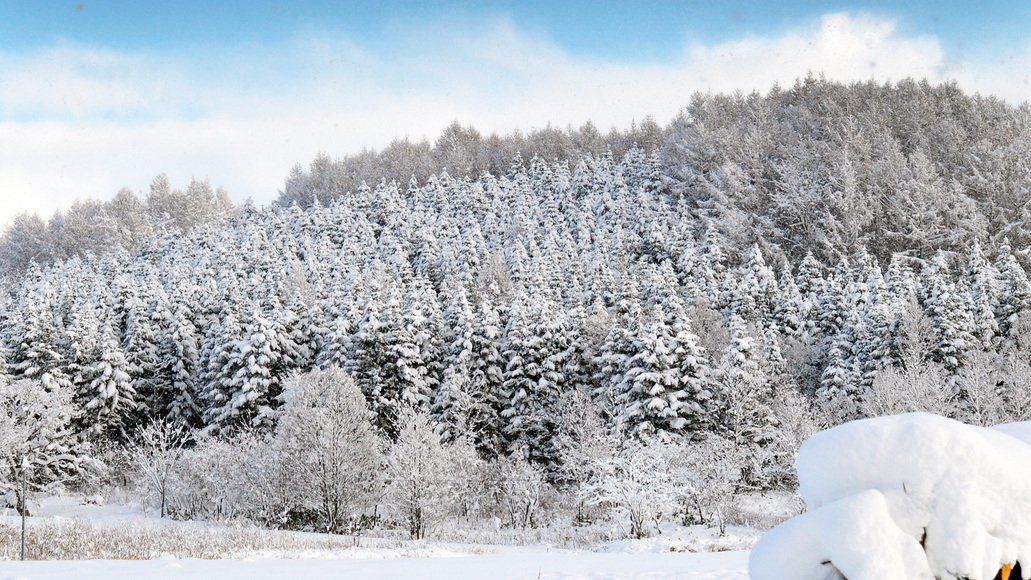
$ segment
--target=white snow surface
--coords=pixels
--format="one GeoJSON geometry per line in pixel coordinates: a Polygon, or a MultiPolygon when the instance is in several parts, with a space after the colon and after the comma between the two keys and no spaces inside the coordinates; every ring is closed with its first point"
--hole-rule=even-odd
{"type": "MultiPolygon", "coordinates": [[[[99,579],[144,578],[159,580],[202,579],[224,580],[301,578],[315,580],[324,578],[462,580],[552,579],[585,580],[747,580],[747,550],[760,535],[754,529],[730,526],[722,537],[716,530],[702,526],[683,527],[667,525],[661,535],[649,539],[615,541],[587,550],[562,549],[547,545],[515,546],[456,544],[425,542],[380,542],[373,538],[364,538],[362,547],[282,553],[275,550],[260,550],[242,557],[213,560],[164,556],[148,560],[94,560],[0,561],[0,580],[99,579]]],[[[37,517],[29,518],[30,531],[42,523],[80,520],[100,525],[163,526],[202,528],[218,524],[170,521],[123,504],[84,505],[74,497],[41,498],[37,517]]],[[[0,511],[0,525],[17,526],[19,520],[12,510],[0,511]]]]}
{"type": "Polygon", "coordinates": [[[136,561],[89,560],[83,561],[0,562],[0,579],[99,579],[144,578],[152,580],[213,580],[302,578],[306,580],[348,578],[376,580],[381,579],[471,580],[488,578],[492,580],[562,579],[579,580],[639,579],[730,580],[747,579],[746,566],[747,552],[691,553],[607,553],[552,551],[530,548],[519,548],[496,553],[452,558],[330,559],[263,559],[229,560],[163,559],[136,561]]]}
{"type": "Polygon", "coordinates": [[[813,435],[802,447],[798,459],[800,492],[810,510],[774,528],[757,543],[748,561],[751,580],[827,580],[844,577],[850,580],[881,580],[925,578],[991,580],[1004,564],[1020,561],[1027,580],[1031,565],[1031,444],[1031,423],[1006,425],[991,429],[973,426],[935,415],[915,413],[854,421],[813,435]]]}

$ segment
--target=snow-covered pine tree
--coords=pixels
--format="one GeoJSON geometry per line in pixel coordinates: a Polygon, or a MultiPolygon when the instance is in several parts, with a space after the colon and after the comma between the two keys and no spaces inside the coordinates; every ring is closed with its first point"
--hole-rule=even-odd
{"type": "Polygon", "coordinates": [[[780,290],[774,307],[773,320],[779,333],[787,337],[800,338],[808,329],[803,317],[807,309],[803,296],[792,275],[789,266],[785,263],[778,286],[780,290]]]}
{"type": "Polygon", "coordinates": [[[660,306],[655,306],[646,320],[640,322],[633,328],[632,353],[613,401],[614,405],[613,413],[617,425],[628,434],[646,439],[656,438],[662,441],[667,441],[686,430],[689,421],[683,416],[687,393],[683,390],[681,370],[676,355],[677,344],[660,306]]]}
{"type": "Polygon", "coordinates": [[[434,393],[433,376],[428,377],[428,371],[419,340],[431,341],[429,335],[421,337],[422,325],[427,324],[420,305],[415,305],[406,315],[402,291],[395,283],[384,291],[379,286],[379,282],[374,279],[367,286],[363,315],[352,342],[352,353],[348,368],[365,394],[376,417],[374,424],[384,433],[393,438],[397,432],[397,414],[402,404],[428,410],[434,393]]]}
{"type": "Polygon", "coordinates": [[[976,238],[971,245],[967,266],[964,275],[965,289],[968,293],[973,321],[973,334],[980,342],[981,349],[992,349],[996,337],[999,333],[999,328],[995,313],[998,309],[999,297],[998,279],[999,275],[995,268],[984,256],[979,242],[976,238]]]}
{"type": "Polygon", "coordinates": [[[97,314],[98,305],[95,301],[96,297],[86,294],[79,297],[70,307],[64,318],[65,322],[63,332],[59,334],[63,353],[62,371],[77,394],[76,401],[84,405],[93,398],[93,391],[90,383],[93,363],[98,359],[101,324],[104,323],[97,314]]]}
{"type": "Polygon", "coordinates": [[[480,296],[475,312],[470,340],[469,375],[469,389],[470,405],[468,417],[468,424],[471,439],[481,453],[488,457],[495,456],[503,451],[501,415],[503,408],[502,394],[504,378],[504,359],[501,352],[503,329],[499,315],[492,301],[485,296],[480,296]]]}
{"type": "Polygon", "coordinates": [[[680,374],[681,406],[677,413],[687,421],[686,429],[693,431],[700,431],[711,427],[708,421],[711,416],[713,401],[713,394],[709,384],[711,371],[706,352],[692,326],[687,307],[681,296],[676,276],[670,264],[667,262],[660,266],[660,273],[662,282],[661,289],[656,295],[659,300],[657,306],[672,333],[675,362],[680,374]]]}
{"type": "Polygon", "coordinates": [[[99,432],[126,435],[126,429],[138,422],[137,411],[136,390],[131,380],[131,368],[120,345],[115,331],[112,327],[112,316],[108,316],[100,331],[98,345],[98,359],[89,371],[89,394],[85,404],[84,423],[99,432]]]}
{"type": "Polygon", "coordinates": [[[346,368],[369,402],[370,407],[376,417],[374,424],[377,428],[383,430],[387,428],[390,420],[385,385],[388,379],[389,353],[392,325],[390,313],[386,311],[386,304],[381,295],[382,290],[378,280],[373,277],[360,298],[363,302],[359,307],[362,314],[351,343],[351,349],[346,368]]]}
{"type": "Polygon", "coordinates": [[[626,296],[620,298],[616,305],[607,334],[593,362],[593,366],[597,370],[593,378],[595,386],[593,396],[610,420],[615,414],[615,397],[619,395],[632,358],[635,352],[634,345],[636,338],[636,330],[640,327],[642,314],[637,300],[626,296]]]}
{"type": "Polygon", "coordinates": [[[129,366],[131,382],[134,384],[141,413],[145,416],[159,416],[163,414],[168,404],[168,398],[172,393],[169,378],[161,373],[160,362],[158,327],[166,322],[162,319],[167,311],[167,299],[162,288],[152,279],[144,287],[142,292],[143,296],[131,295],[122,306],[124,313],[124,337],[122,341],[122,348],[129,366]]]}
{"type": "Polygon", "coordinates": [[[442,314],[445,323],[451,332],[451,342],[447,347],[444,359],[446,364],[443,381],[435,394],[431,409],[433,416],[439,421],[445,440],[449,440],[466,426],[469,400],[468,387],[470,359],[472,358],[472,340],[474,315],[465,284],[459,282],[445,294],[447,305],[442,314]]]}
{"type": "Polygon", "coordinates": [[[998,295],[995,316],[1000,335],[1005,336],[1009,335],[1017,314],[1026,310],[1031,306],[1031,285],[1025,272],[1014,256],[1007,240],[1000,245],[996,262],[996,269],[998,273],[998,295]]]}
{"type": "Polygon", "coordinates": [[[842,258],[837,265],[832,275],[826,278],[822,288],[818,293],[815,311],[818,327],[824,336],[832,338],[840,334],[844,328],[849,311],[850,298],[847,286],[850,281],[850,268],[847,259],[842,258]]]}
{"type": "Polygon", "coordinates": [[[848,345],[843,345],[835,339],[827,355],[827,363],[822,374],[817,395],[830,399],[835,399],[843,397],[851,398],[855,394],[851,378],[851,367],[848,355],[849,349],[848,345]]]}
{"type": "Polygon", "coordinates": [[[804,298],[815,301],[816,298],[823,289],[824,284],[823,267],[810,251],[805,256],[799,265],[796,277],[795,278],[797,287],[804,298]]]}
{"type": "Polygon", "coordinates": [[[747,324],[740,316],[731,315],[729,322],[732,337],[724,352],[714,378],[719,404],[718,416],[715,422],[717,429],[740,445],[760,445],[768,440],[772,426],[772,414],[769,406],[770,388],[767,377],[762,367],[760,347],[756,340],[748,332],[747,324]]]}
{"type": "Polygon", "coordinates": [[[294,292],[288,298],[285,304],[281,304],[279,300],[269,300],[268,310],[274,330],[278,336],[281,353],[281,361],[277,371],[281,374],[297,371],[302,373],[310,371],[314,365],[315,351],[317,337],[311,309],[299,292],[294,292]]]}
{"type": "Polygon", "coordinates": [[[941,363],[950,371],[955,371],[962,365],[967,353],[975,345],[974,324],[969,302],[960,295],[950,277],[949,267],[944,252],[939,250],[923,275],[923,307],[933,323],[937,332],[938,345],[932,353],[933,359],[941,363]]]}
{"type": "Polygon", "coordinates": [[[240,306],[227,302],[224,309],[217,318],[209,319],[203,330],[199,355],[201,393],[204,423],[209,426],[219,424],[230,415],[232,397],[235,390],[234,377],[228,372],[232,365],[239,367],[238,353],[233,352],[234,345],[243,340],[243,329],[236,309],[240,306]]]}
{"type": "Polygon", "coordinates": [[[876,375],[880,370],[889,366],[901,363],[900,347],[898,343],[899,327],[899,306],[891,303],[892,297],[879,267],[875,266],[867,283],[869,290],[869,299],[862,315],[862,331],[853,348],[861,350],[864,363],[862,370],[861,383],[864,390],[870,388],[876,375]]]}
{"type": "Polygon", "coordinates": [[[366,296],[364,284],[360,277],[352,277],[336,270],[329,281],[330,287],[322,306],[324,335],[321,350],[316,353],[316,362],[318,367],[325,369],[333,367],[348,368],[354,347],[352,343],[356,326],[362,315],[359,309],[359,303],[364,303],[366,296]]]}
{"type": "Polygon", "coordinates": [[[272,323],[255,305],[251,305],[242,319],[239,340],[228,340],[218,358],[217,382],[225,398],[208,410],[212,421],[223,426],[268,425],[275,403],[280,391],[280,376],[276,371],[282,356],[279,340],[272,323]]]}
{"type": "Polygon", "coordinates": [[[751,249],[746,253],[744,261],[737,276],[737,283],[730,291],[730,296],[727,302],[729,308],[747,320],[755,320],[767,324],[773,317],[779,291],[774,273],[766,264],[758,245],[753,245],[751,249]]]}
{"type": "Polygon", "coordinates": [[[199,359],[197,330],[191,318],[189,308],[184,302],[178,302],[167,316],[164,331],[160,344],[160,374],[168,378],[170,395],[167,408],[156,410],[159,416],[165,416],[170,420],[197,427],[201,421],[203,400],[199,388],[199,359]]]}
{"type": "Polygon", "coordinates": [[[405,298],[404,320],[409,334],[417,351],[417,357],[422,384],[418,391],[403,395],[404,399],[417,408],[427,410],[442,381],[446,361],[445,332],[445,323],[436,292],[427,278],[417,275],[405,298]]]}
{"type": "Polygon", "coordinates": [[[64,369],[65,359],[59,350],[58,339],[58,332],[53,323],[53,315],[45,300],[31,292],[27,292],[16,305],[14,311],[17,315],[10,319],[7,335],[8,344],[13,345],[8,360],[8,369],[13,377],[39,380],[48,390],[61,389],[72,389],[72,384],[64,369]]]}
{"type": "Polygon", "coordinates": [[[525,450],[528,459],[552,469],[558,467],[558,457],[553,440],[559,395],[566,387],[566,379],[561,372],[569,353],[564,316],[545,299],[537,295],[523,295],[515,298],[504,335],[502,356],[506,363],[502,386],[503,430],[509,451],[525,450]]]}

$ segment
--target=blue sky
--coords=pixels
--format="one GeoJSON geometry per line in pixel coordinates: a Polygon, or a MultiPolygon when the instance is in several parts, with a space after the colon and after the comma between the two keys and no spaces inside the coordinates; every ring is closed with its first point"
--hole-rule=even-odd
{"type": "Polygon", "coordinates": [[[997,94],[1015,103],[1031,98],[1031,2],[728,2],[616,1],[318,2],[255,0],[246,2],[0,1],[0,160],[0,225],[22,210],[49,214],[79,198],[110,198],[122,185],[143,192],[156,173],[165,172],[180,187],[194,176],[225,185],[235,200],[271,201],[293,163],[306,163],[320,150],[334,156],[385,145],[394,137],[432,138],[454,118],[488,131],[528,130],[549,123],[578,125],[589,119],[604,129],[650,115],[665,123],[698,91],[767,90],[776,82],[787,84],[811,71],[839,80],[895,80],[907,76],[956,81],[966,90],[997,94]]]}
{"type": "Polygon", "coordinates": [[[772,34],[830,12],[871,13],[898,20],[904,32],[936,35],[947,50],[964,52],[1008,49],[1027,40],[1031,2],[788,2],[764,1],[682,2],[650,0],[636,2],[604,0],[567,2],[486,0],[470,2],[291,2],[275,0],[176,2],[163,3],[101,0],[28,2],[5,0],[0,3],[0,36],[6,49],[24,50],[63,40],[127,50],[188,50],[268,41],[311,31],[343,33],[377,50],[389,50],[390,40],[400,31],[426,23],[460,32],[463,27],[500,16],[509,18],[522,29],[547,36],[572,54],[635,61],[668,59],[687,42],[714,43],[747,34],[772,34]]]}

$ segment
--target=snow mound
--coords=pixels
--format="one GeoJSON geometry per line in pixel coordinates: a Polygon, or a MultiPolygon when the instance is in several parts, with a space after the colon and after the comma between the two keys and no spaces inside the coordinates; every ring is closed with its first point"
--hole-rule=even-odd
{"type": "Polygon", "coordinates": [[[917,413],[855,421],[815,434],[800,449],[798,461],[800,492],[810,510],[772,529],[755,546],[748,562],[751,580],[829,580],[842,577],[850,580],[937,579],[993,580],[1004,566],[1022,563],[1023,580],[1031,573],[1031,444],[1031,423],[1005,425],[992,429],[972,426],[939,416],[917,413]]]}

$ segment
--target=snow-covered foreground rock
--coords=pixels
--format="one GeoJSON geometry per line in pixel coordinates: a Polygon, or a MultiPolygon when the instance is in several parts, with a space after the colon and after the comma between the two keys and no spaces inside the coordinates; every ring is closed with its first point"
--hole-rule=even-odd
{"type": "Polygon", "coordinates": [[[256,559],[240,560],[188,560],[104,561],[0,562],[0,580],[15,578],[29,580],[146,578],[150,580],[213,580],[302,578],[306,580],[348,578],[367,580],[414,578],[429,580],[477,580],[487,578],[494,580],[560,579],[595,580],[637,579],[646,580],[743,580],[748,578],[746,570],[747,552],[695,553],[606,553],[554,551],[526,547],[490,554],[453,557],[369,559],[328,559],[306,560],[256,559]]]}
{"type": "Polygon", "coordinates": [[[916,413],[855,421],[816,434],[802,446],[798,460],[799,490],[810,510],[774,528],[758,542],[748,562],[751,580],[826,580],[844,577],[850,580],[878,580],[936,578],[947,579],[992,580],[1004,566],[1024,562],[1024,569],[1031,573],[1031,447],[1031,429],[1027,424],[1008,425],[990,429],[972,426],[934,415],[916,413]]]}

